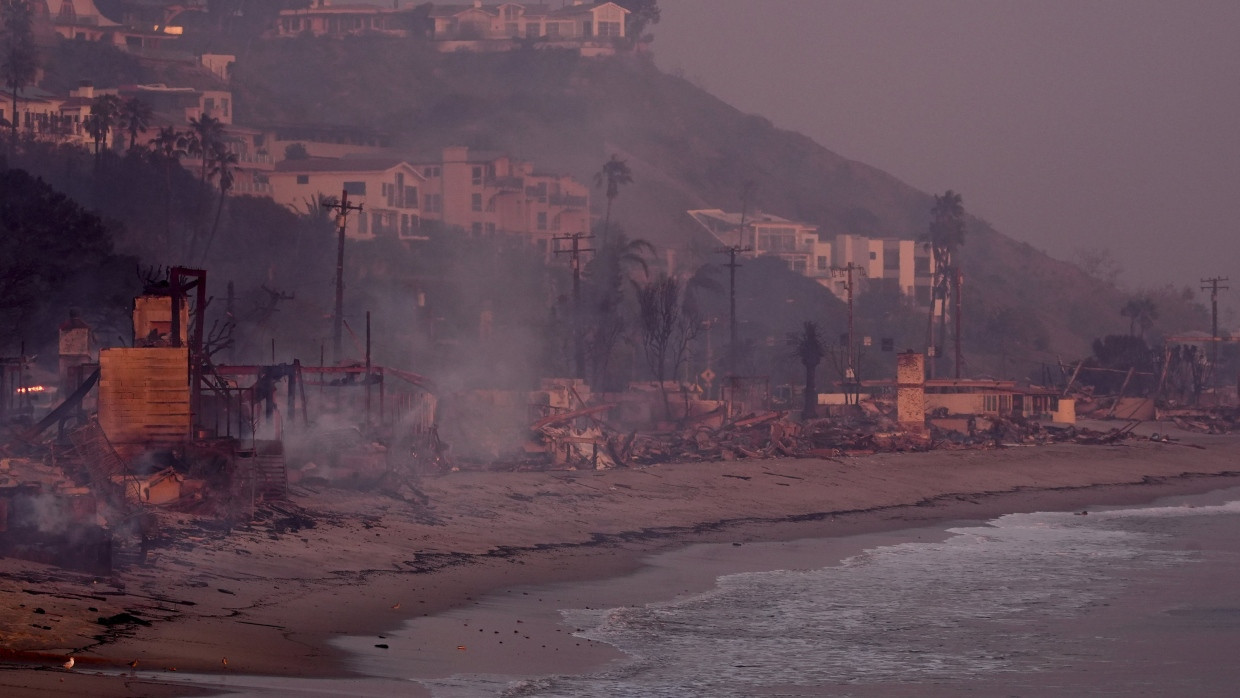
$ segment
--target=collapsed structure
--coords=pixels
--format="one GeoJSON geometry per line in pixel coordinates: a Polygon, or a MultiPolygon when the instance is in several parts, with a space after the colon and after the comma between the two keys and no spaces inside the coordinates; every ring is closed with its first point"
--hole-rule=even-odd
{"type": "MultiPolygon", "coordinates": [[[[152,541],[160,537],[161,511],[182,511],[231,523],[247,520],[286,497],[291,484],[373,487],[418,506],[427,503],[417,479],[458,469],[599,469],[678,461],[721,461],[783,457],[834,458],[852,454],[937,448],[992,448],[1008,443],[1110,443],[1130,436],[1134,423],[1103,433],[1075,427],[1079,396],[1094,415],[1115,416],[1124,396],[1105,402],[1061,389],[990,380],[926,379],[925,355],[910,351],[898,355],[895,380],[840,382],[841,393],[820,393],[816,412],[794,420],[763,377],[726,376],[715,400],[678,383],[634,383],[621,393],[598,393],[580,379],[545,379],[535,391],[478,390],[438,396],[429,380],[408,371],[372,365],[368,343],[364,362],[311,366],[299,362],[229,366],[212,358],[230,343],[226,332],[205,332],[207,272],[177,267],[133,301],[131,346],[97,349],[89,326],[74,314],[61,326],[57,376],[41,384],[33,379],[34,356],[0,359],[0,415],[10,432],[0,454],[0,554],[100,572],[120,564],[141,563],[152,541]]],[[[1237,420],[1232,416],[1203,423],[1202,430],[1231,429],[1237,420]]],[[[1171,416],[1188,429],[1204,417],[1180,411],[1171,416]]]]}
{"type": "MultiPolygon", "coordinates": [[[[133,302],[133,346],[95,350],[88,326],[75,316],[61,326],[60,385],[55,391],[66,397],[37,422],[30,398],[5,408],[13,429],[0,464],[0,553],[98,571],[109,570],[115,556],[140,560],[159,520],[154,511],[174,508],[231,520],[246,518],[260,503],[285,497],[289,480],[287,457],[340,480],[371,481],[417,466],[415,459],[388,462],[385,448],[372,448],[371,438],[410,448],[433,433],[435,400],[428,381],[415,374],[369,364],[307,367],[300,363],[240,366],[214,363],[211,356],[225,344],[204,334],[207,274],[203,270],[172,268],[165,283],[154,284],[133,302]]],[[[0,374],[8,397],[34,394],[25,379],[34,357],[6,361],[0,374]]]]}

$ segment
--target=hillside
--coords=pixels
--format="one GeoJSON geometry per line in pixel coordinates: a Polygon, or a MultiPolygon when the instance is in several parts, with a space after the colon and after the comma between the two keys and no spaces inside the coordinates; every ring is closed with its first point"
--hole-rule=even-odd
{"type": "MultiPolygon", "coordinates": [[[[844,158],[801,135],[775,128],[764,118],[739,112],[684,80],[663,73],[639,57],[586,60],[565,52],[527,51],[493,55],[465,53],[440,56],[414,41],[382,40],[323,41],[306,38],[285,42],[255,43],[240,58],[234,81],[240,119],[257,121],[305,119],[331,123],[362,124],[391,132],[399,146],[415,152],[451,143],[506,150],[587,181],[612,152],[628,159],[636,180],[617,199],[615,219],[632,234],[702,257],[683,212],[700,206],[739,210],[739,193],[747,180],[757,184],[756,205],[765,211],[818,224],[823,231],[916,238],[926,229],[932,197],[875,168],[844,158]]],[[[980,219],[970,218],[962,258],[966,274],[965,337],[984,338],[998,314],[1021,319],[1013,334],[1028,340],[1024,349],[1030,361],[1086,355],[1092,338],[1129,329],[1118,311],[1130,295],[1002,234],[980,219]]],[[[1209,325],[1201,307],[1165,290],[1158,299],[1163,310],[1158,328],[1167,333],[1209,325]]],[[[975,350],[968,353],[985,369],[994,364],[975,350]]]]}
{"type": "MultiPolygon", "coordinates": [[[[418,40],[368,37],[342,40],[300,39],[204,45],[206,49],[237,54],[232,83],[237,123],[255,125],[295,122],[368,126],[389,133],[397,149],[418,154],[456,143],[484,150],[501,150],[587,182],[613,152],[628,161],[635,181],[616,200],[613,219],[629,234],[674,251],[681,267],[723,262],[683,213],[693,207],[738,210],[745,181],[757,185],[753,205],[769,213],[815,223],[827,234],[848,233],[916,239],[927,228],[932,197],[887,173],[840,156],[800,134],[778,129],[762,117],[744,114],[684,80],[662,73],[641,55],[587,60],[565,51],[525,50],[495,54],[438,54],[418,40]]],[[[1132,295],[996,231],[984,221],[971,216],[961,257],[966,276],[963,333],[969,373],[1017,377],[1038,373],[1043,363],[1086,356],[1095,337],[1129,330],[1119,310],[1132,295]]],[[[781,341],[804,320],[817,320],[830,340],[846,327],[844,305],[821,289],[771,264],[751,263],[741,270],[738,297],[743,338],[765,356],[756,362],[767,370],[787,353],[781,341]]],[[[898,349],[924,344],[925,315],[891,300],[871,297],[857,303],[858,329],[865,335],[894,338],[898,349]]],[[[86,51],[61,52],[62,65],[48,73],[62,83],[85,71],[99,84],[109,83],[98,66],[124,65],[124,78],[181,82],[202,79],[180,67],[144,66],[142,76],[103,47],[86,51]]],[[[1189,294],[1167,288],[1152,293],[1161,312],[1154,334],[1208,328],[1210,319],[1189,294]]],[[[888,372],[890,360],[872,356],[871,375],[888,372]]],[[[726,313],[726,299],[714,298],[708,311],[715,317],[726,313]]]]}

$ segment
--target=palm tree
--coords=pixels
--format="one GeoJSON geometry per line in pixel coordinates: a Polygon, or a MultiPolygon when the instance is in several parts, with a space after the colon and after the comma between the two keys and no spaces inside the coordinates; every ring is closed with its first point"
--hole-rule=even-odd
{"type": "Polygon", "coordinates": [[[217,142],[212,148],[210,177],[218,179],[220,194],[212,227],[202,253],[204,262],[215,238],[226,198],[235,180],[235,171],[238,160],[237,155],[229,150],[222,144],[217,142]]]}
{"type": "Polygon", "coordinates": [[[931,210],[932,219],[927,237],[938,254],[942,255],[946,265],[950,265],[951,255],[963,244],[965,235],[964,212],[961,195],[948,189],[943,195],[935,195],[935,203],[931,210]]]}
{"type": "Polygon", "coordinates": [[[610,231],[610,219],[613,200],[618,196],[621,186],[631,184],[633,180],[631,171],[625,160],[620,160],[616,154],[612,154],[610,158],[594,176],[595,187],[605,187],[605,193],[607,200],[605,219],[603,228],[602,239],[605,244],[610,231]]]}
{"type": "Polygon", "coordinates": [[[8,124],[11,130],[10,151],[16,147],[18,123],[18,95],[21,89],[35,81],[38,69],[38,53],[33,36],[33,9],[28,0],[5,0],[0,6],[0,74],[11,93],[12,105],[11,118],[8,124]]]}
{"type": "Polygon", "coordinates": [[[1121,316],[1130,318],[1130,336],[1139,336],[1143,339],[1145,333],[1153,324],[1158,317],[1157,305],[1148,297],[1130,299],[1120,311],[1121,316]],[[1136,328],[1140,327],[1139,335],[1136,328]]]}
{"type": "MultiPolygon", "coordinates": [[[[953,260],[955,253],[964,242],[965,230],[964,212],[961,195],[948,189],[943,195],[935,195],[935,202],[931,210],[931,222],[927,232],[921,239],[929,243],[935,267],[933,288],[927,328],[927,347],[934,347],[933,324],[936,298],[942,300],[940,323],[939,342],[945,338],[946,311],[950,284],[959,279],[953,260]]],[[[950,296],[958,298],[959,288],[950,296]]]]}
{"type": "Polygon", "coordinates": [[[177,131],[173,126],[161,127],[158,134],[150,143],[153,154],[166,163],[177,163],[182,156],[187,155],[187,137],[185,133],[177,131]]]}
{"type": "Polygon", "coordinates": [[[150,143],[153,158],[163,170],[165,194],[164,198],[165,206],[165,254],[171,253],[171,232],[173,201],[172,176],[175,169],[180,167],[179,163],[181,158],[187,154],[187,137],[185,133],[178,131],[172,126],[161,127],[158,134],[150,143]]]}
{"type": "Polygon", "coordinates": [[[206,183],[208,176],[209,162],[211,158],[213,146],[222,139],[224,131],[221,121],[204,113],[200,118],[190,118],[190,128],[187,134],[187,150],[188,154],[201,158],[201,180],[206,183]]]}
{"type": "Polygon", "coordinates": [[[811,321],[805,321],[800,333],[790,334],[787,341],[794,354],[801,362],[805,369],[805,378],[802,419],[807,420],[816,417],[817,398],[816,379],[816,369],[825,354],[825,346],[820,335],[817,324],[811,321]]]}
{"type": "Polygon", "coordinates": [[[96,156],[100,156],[111,132],[118,125],[121,103],[120,98],[115,95],[107,94],[95,98],[91,105],[90,113],[85,120],[85,125],[94,142],[96,156]]]}
{"type": "Polygon", "coordinates": [[[130,98],[121,105],[119,116],[119,126],[129,132],[129,149],[133,150],[136,145],[136,140],[139,133],[147,133],[153,114],[152,106],[137,98],[130,98]]]}

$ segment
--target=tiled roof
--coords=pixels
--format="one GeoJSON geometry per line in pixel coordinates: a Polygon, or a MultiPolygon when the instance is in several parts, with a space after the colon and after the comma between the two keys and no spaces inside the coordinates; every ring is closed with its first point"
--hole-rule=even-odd
{"type": "Polygon", "coordinates": [[[324,172],[364,172],[385,171],[403,164],[412,167],[404,159],[398,158],[312,158],[296,160],[286,160],[276,163],[275,168],[276,172],[299,173],[324,172]]]}
{"type": "Polygon", "coordinates": [[[478,7],[472,4],[434,5],[429,15],[433,18],[453,17],[466,11],[478,9],[492,16],[498,16],[501,8],[506,5],[517,5],[524,8],[526,17],[563,17],[588,12],[599,7],[613,3],[609,1],[564,6],[560,8],[554,8],[546,4],[506,3],[494,4],[484,4],[478,7]]]}

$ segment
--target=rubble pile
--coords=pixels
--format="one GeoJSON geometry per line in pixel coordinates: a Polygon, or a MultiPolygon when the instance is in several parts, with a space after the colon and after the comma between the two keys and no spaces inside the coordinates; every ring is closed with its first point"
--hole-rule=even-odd
{"type": "Polygon", "coordinates": [[[1105,432],[1072,426],[1058,426],[1031,421],[997,418],[941,420],[944,424],[960,423],[960,429],[937,425],[933,419],[927,433],[901,431],[891,417],[891,406],[870,403],[845,416],[817,419],[802,423],[783,411],[750,414],[715,427],[700,424],[659,432],[615,429],[598,416],[599,409],[574,416],[586,424],[573,425],[568,417],[552,423],[542,419],[530,426],[535,436],[527,445],[527,458],[519,462],[492,463],[494,470],[563,469],[606,469],[619,466],[641,466],[659,463],[718,461],[777,458],[830,458],[886,452],[997,448],[1006,445],[1033,445],[1054,443],[1109,444],[1131,437],[1138,420],[1105,432]]]}
{"type": "Polygon", "coordinates": [[[1232,409],[1209,412],[1199,412],[1194,414],[1170,416],[1171,421],[1178,427],[1187,431],[1208,434],[1225,434],[1235,432],[1240,426],[1240,411],[1232,409]]]}
{"type": "Polygon", "coordinates": [[[888,434],[885,439],[878,437],[878,429],[890,426],[890,421],[881,415],[877,418],[865,414],[847,419],[821,419],[802,424],[792,419],[789,412],[774,411],[747,415],[715,427],[699,424],[672,431],[620,431],[592,416],[586,427],[534,425],[537,440],[530,445],[530,452],[550,455],[542,464],[552,467],[605,469],[618,466],[637,466],[668,462],[724,461],[788,457],[799,458],[828,458],[850,453],[871,453],[882,450],[914,450],[924,448],[924,440],[915,436],[888,434]]]}

